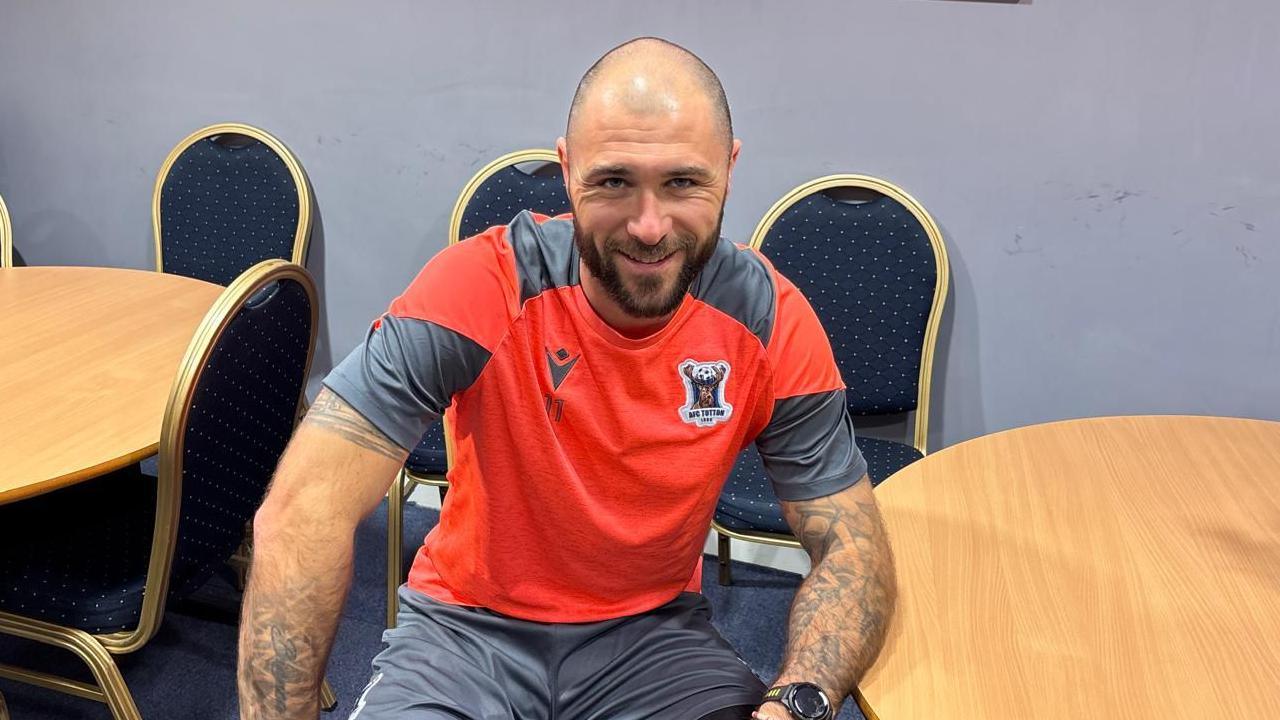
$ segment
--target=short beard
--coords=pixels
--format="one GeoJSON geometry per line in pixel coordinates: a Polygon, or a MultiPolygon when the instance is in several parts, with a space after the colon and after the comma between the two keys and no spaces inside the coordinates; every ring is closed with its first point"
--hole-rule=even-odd
{"type": "Polygon", "coordinates": [[[628,237],[624,240],[608,237],[603,244],[603,254],[597,247],[594,236],[587,236],[579,225],[575,214],[573,220],[575,244],[584,263],[591,274],[600,281],[608,295],[628,316],[639,319],[654,319],[666,316],[678,308],[693,281],[709,261],[719,240],[723,216],[723,206],[713,232],[706,237],[698,238],[688,235],[675,235],[665,238],[658,245],[650,246],[628,237]],[[640,280],[638,292],[633,292],[624,285],[616,256],[624,251],[632,257],[640,260],[661,258],[680,250],[684,250],[684,260],[676,279],[669,292],[662,295],[660,282],[651,278],[640,280]]]}

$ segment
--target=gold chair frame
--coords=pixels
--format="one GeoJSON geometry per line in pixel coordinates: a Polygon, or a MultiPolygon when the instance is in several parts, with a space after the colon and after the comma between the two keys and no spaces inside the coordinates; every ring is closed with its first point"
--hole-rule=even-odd
{"type": "MultiPolygon", "coordinates": [[[[309,371],[314,351],[318,321],[318,298],[313,280],[303,267],[279,259],[260,262],[237,278],[219,296],[197,328],[179,367],[168,397],[161,430],[155,523],[140,619],[134,630],[97,634],[0,611],[0,632],[72,651],[90,667],[97,685],[0,663],[0,677],[26,683],[106,703],[116,720],[140,720],[139,712],[112,656],[133,652],[144,646],[156,634],[163,619],[181,509],[183,443],[191,400],[207,360],[229,322],[246,301],[267,284],[284,279],[298,280],[311,299],[311,331],[304,373],[309,371]]],[[[336,702],[326,682],[322,690],[322,704],[331,708],[336,702]]],[[[299,404],[305,395],[300,391],[299,404]]]]}
{"type": "MultiPolygon", "coordinates": [[[[918,383],[917,405],[914,424],[913,445],[922,455],[927,453],[927,437],[931,390],[932,371],[937,339],[949,285],[949,260],[939,227],[921,203],[900,187],[883,179],[857,174],[832,174],[803,183],[780,198],[763,217],[753,232],[749,245],[758,251],[775,222],[796,203],[813,194],[839,188],[852,188],[870,190],[890,198],[905,207],[923,227],[934,254],[937,280],[925,330],[918,383]]],[[[743,531],[730,529],[713,520],[712,525],[718,540],[719,581],[723,586],[730,583],[729,563],[731,538],[775,546],[801,548],[800,542],[792,535],[757,531],[743,531]]]]}
{"type": "Polygon", "coordinates": [[[290,261],[304,267],[311,234],[313,207],[313,195],[309,180],[300,162],[284,143],[266,131],[250,125],[238,123],[219,123],[196,130],[181,141],[170,151],[158,172],[153,191],[152,206],[152,223],[157,271],[164,272],[162,238],[161,198],[165,182],[175,162],[192,145],[209,137],[225,134],[237,134],[252,138],[268,146],[286,165],[293,180],[298,196],[299,215],[295,231],[290,261]]]}
{"type": "MultiPolygon", "coordinates": [[[[13,258],[12,227],[7,207],[1,195],[0,198],[0,268],[13,267],[13,258]]],[[[4,709],[0,699],[0,712],[4,709]]],[[[4,720],[3,715],[0,715],[0,720],[4,720]]]]}
{"type": "Polygon", "coordinates": [[[460,238],[461,226],[464,212],[478,190],[491,176],[508,167],[527,163],[540,162],[559,164],[559,157],[555,150],[534,148],[517,151],[500,156],[477,171],[463,188],[453,207],[450,217],[448,232],[448,245],[455,244],[464,238],[460,238]]]}
{"type": "MultiPolygon", "coordinates": [[[[432,474],[418,474],[403,466],[388,493],[388,537],[386,626],[393,629],[398,608],[397,589],[403,581],[403,537],[403,506],[416,487],[420,485],[439,487],[442,504],[448,488],[448,481],[444,475],[432,474]]],[[[463,214],[477,191],[491,176],[508,167],[533,162],[560,163],[556,151],[547,149],[527,149],[502,155],[478,170],[464,186],[452,209],[449,222],[447,245],[453,245],[463,240],[460,236],[463,214]]],[[[448,423],[442,418],[446,450],[446,466],[450,468],[453,445],[448,423]]]]}

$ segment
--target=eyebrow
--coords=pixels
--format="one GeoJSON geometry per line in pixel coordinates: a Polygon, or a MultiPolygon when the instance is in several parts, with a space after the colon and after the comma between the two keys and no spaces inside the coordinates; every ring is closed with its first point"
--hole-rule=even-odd
{"type": "Polygon", "coordinates": [[[589,169],[584,177],[587,181],[591,181],[606,177],[629,177],[632,173],[628,167],[621,165],[598,165],[589,169]]]}
{"type": "Polygon", "coordinates": [[[708,169],[698,166],[684,166],[672,169],[666,173],[666,177],[689,177],[699,179],[708,179],[713,175],[708,169]]]}
{"type": "MultiPolygon", "coordinates": [[[[590,168],[584,177],[588,182],[607,177],[617,177],[628,178],[634,174],[630,168],[624,165],[613,164],[615,165],[600,165],[590,168]]],[[[688,165],[674,168],[664,173],[665,177],[688,177],[707,180],[713,175],[708,169],[698,166],[688,165]]]]}

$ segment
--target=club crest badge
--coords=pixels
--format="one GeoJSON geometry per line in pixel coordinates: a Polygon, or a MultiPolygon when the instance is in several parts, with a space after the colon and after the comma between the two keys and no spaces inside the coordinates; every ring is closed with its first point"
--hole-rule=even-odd
{"type": "Polygon", "coordinates": [[[687,359],[678,366],[679,374],[685,386],[687,401],[679,410],[683,422],[702,427],[710,427],[720,422],[726,421],[732,416],[733,407],[727,402],[725,393],[730,366],[726,361],[700,362],[691,359],[687,359]]]}

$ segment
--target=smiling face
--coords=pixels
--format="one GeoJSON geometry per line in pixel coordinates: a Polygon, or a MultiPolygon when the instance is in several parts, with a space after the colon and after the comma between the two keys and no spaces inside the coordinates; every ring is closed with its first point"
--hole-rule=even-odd
{"type": "Polygon", "coordinates": [[[669,318],[715,249],[739,142],[730,142],[703,87],[659,62],[628,62],[600,77],[575,112],[568,138],[557,143],[574,214],[575,238],[582,260],[583,288],[592,306],[607,323],[624,332],[654,327],[669,318]]]}

